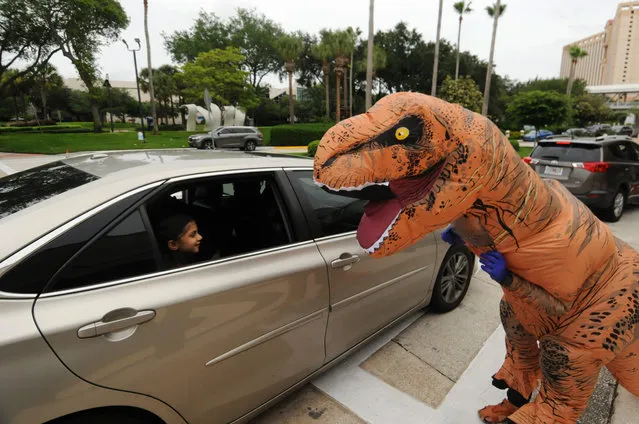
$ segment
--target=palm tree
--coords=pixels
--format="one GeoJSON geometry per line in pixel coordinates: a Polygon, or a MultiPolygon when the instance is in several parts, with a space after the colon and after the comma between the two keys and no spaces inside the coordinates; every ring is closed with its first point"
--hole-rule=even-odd
{"type": "Polygon", "coordinates": [[[463,15],[472,12],[470,6],[472,3],[472,1],[467,2],[465,1],[456,2],[453,6],[455,10],[459,15],[459,26],[458,31],[457,50],[456,67],[455,76],[455,80],[457,80],[459,75],[460,55],[460,46],[461,28],[463,19],[463,15]]]}
{"type": "Polygon", "coordinates": [[[373,42],[374,44],[374,0],[370,0],[369,13],[369,27],[367,47],[366,83],[365,106],[367,111],[372,105],[372,87],[374,59],[373,53],[374,49],[373,42]]]}
{"type": "Polygon", "coordinates": [[[302,41],[300,37],[286,34],[276,41],[276,47],[281,57],[284,61],[284,70],[288,73],[289,83],[289,109],[290,123],[294,124],[294,110],[295,100],[293,94],[293,74],[295,70],[295,62],[299,57],[303,49],[302,41]]]}
{"type": "Polygon", "coordinates": [[[335,58],[335,71],[337,76],[336,89],[336,120],[338,123],[341,119],[340,90],[340,84],[342,75],[344,75],[349,61],[349,57],[354,48],[354,42],[352,36],[352,30],[350,27],[349,30],[343,31],[338,31],[334,33],[331,44],[333,55],[335,58]]]}
{"type": "Polygon", "coordinates": [[[327,120],[330,118],[330,105],[329,84],[330,64],[329,60],[332,53],[330,37],[332,36],[332,32],[325,30],[320,31],[321,37],[321,42],[313,48],[313,54],[315,58],[322,61],[322,69],[324,80],[325,91],[326,113],[327,120]]]}
{"type": "Polygon", "coordinates": [[[486,9],[489,16],[493,18],[493,30],[489,60],[487,71],[482,109],[482,115],[487,117],[489,101],[491,81],[492,77],[493,60],[494,56],[496,37],[498,21],[505,11],[506,5],[502,5],[500,0],[496,0],[496,3],[492,6],[487,6],[486,9]]]}
{"type": "Polygon", "coordinates": [[[571,93],[575,77],[576,66],[579,60],[580,59],[588,55],[587,51],[584,50],[577,46],[570,46],[569,53],[571,57],[571,65],[570,74],[567,87],[567,95],[571,97],[571,93]]]}
{"type": "Polygon", "coordinates": [[[51,87],[60,86],[62,85],[62,80],[54,66],[49,63],[46,63],[35,71],[35,78],[40,87],[40,94],[42,103],[43,119],[47,120],[50,116],[47,107],[47,92],[51,87]]]}
{"type": "MultiPolygon", "coordinates": [[[[387,61],[387,55],[385,51],[376,45],[373,49],[373,65],[371,71],[371,104],[373,99],[372,93],[373,91],[372,89],[377,78],[377,71],[385,68],[387,61]]],[[[369,68],[368,63],[368,48],[365,48],[364,52],[364,56],[366,59],[359,61],[356,67],[358,73],[359,72],[368,71],[369,68]]]]}
{"type": "Polygon", "coordinates": [[[355,48],[358,38],[361,34],[361,30],[358,28],[354,31],[350,26],[346,31],[348,38],[350,44],[351,42],[350,54],[350,58],[348,59],[347,66],[350,72],[348,79],[348,85],[350,88],[351,97],[350,95],[350,102],[348,102],[348,98],[347,81],[346,75],[344,75],[344,105],[346,108],[348,103],[349,117],[352,116],[352,95],[353,75],[352,75],[354,55],[355,48]]]}
{"type": "Polygon", "coordinates": [[[152,109],[153,125],[153,134],[156,135],[160,132],[158,130],[157,119],[157,114],[154,95],[153,77],[152,72],[153,72],[151,60],[151,50],[149,34],[148,27],[148,0],[143,0],[144,10],[144,23],[145,33],[147,52],[147,58],[149,73],[149,92],[151,105],[152,109]]]}
{"type": "Polygon", "coordinates": [[[431,95],[436,96],[438,77],[439,52],[440,40],[441,29],[443,6],[443,0],[439,0],[439,8],[437,30],[435,48],[433,70],[431,95]]]}

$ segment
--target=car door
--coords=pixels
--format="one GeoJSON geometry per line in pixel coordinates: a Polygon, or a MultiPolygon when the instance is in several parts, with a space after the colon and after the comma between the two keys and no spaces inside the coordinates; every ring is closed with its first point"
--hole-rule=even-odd
{"type": "Polygon", "coordinates": [[[226,148],[231,146],[233,142],[233,135],[231,129],[232,128],[222,128],[218,133],[218,135],[215,140],[216,144],[217,147],[222,148],[226,148]]]}
{"type": "MultiPolygon", "coordinates": [[[[76,375],[96,385],[154,396],[174,408],[190,423],[227,423],[242,416],[293,385],[319,368],[325,360],[324,342],[328,315],[329,290],[325,262],[312,240],[299,242],[289,217],[297,211],[285,210],[276,174],[249,173],[214,177],[211,181],[233,186],[240,181],[250,185],[259,179],[261,200],[270,199],[269,207],[233,211],[235,216],[250,213],[268,216],[258,223],[279,232],[273,245],[160,271],[156,212],[168,210],[182,210],[184,197],[169,194],[188,192],[189,185],[205,181],[200,178],[175,181],[154,197],[161,196],[161,203],[148,201],[114,222],[60,270],[34,304],[34,317],[44,337],[60,359],[76,375]]],[[[235,225],[234,221],[218,223],[222,226],[235,225]]],[[[247,233],[237,226],[233,232],[247,233]]]]}
{"type": "Polygon", "coordinates": [[[381,259],[371,258],[360,246],[356,239],[356,230],[363,212],[364,201],[327,193],[314,183],[312,170],[292,169],[287,172],[312,228],[315,241],[328,266],[330,286],[330,312],[326,338],[327,361],[335,358],[393,320],[425,300],[432,287],[436,262],[437,246],[434,234],[427,234],[422,241],[394,255],[381,259]]]}
{"type": "Polygon", "coordinates": [[[631,165],[633,173],[631,186],[629,192],[629,201],[635,203],[639,203],[639,144],[635,142],[629,142],[631,161],[631,165]]]}

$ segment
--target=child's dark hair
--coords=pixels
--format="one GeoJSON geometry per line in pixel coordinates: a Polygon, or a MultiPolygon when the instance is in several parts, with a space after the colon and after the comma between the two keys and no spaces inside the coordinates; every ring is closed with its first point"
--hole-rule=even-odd
{"type": "Polygon", "coordinates": [[[159,225],[158,232],[162,246],[166,246],[170,240],[177,240],[183,234],[188,223],[194,221],[192,217],[183,213],[180,213],[166,217],[160,221],[159,225]]]}

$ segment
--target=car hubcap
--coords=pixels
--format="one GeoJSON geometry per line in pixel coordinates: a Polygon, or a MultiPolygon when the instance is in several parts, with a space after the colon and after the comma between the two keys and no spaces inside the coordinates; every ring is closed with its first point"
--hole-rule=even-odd
{"type": "Polygon", "coordinates": [[[620,216],[623,210],[623,208],[624,198],[622,193],[617,193],[614,200],[614,213],[616,217],[620,216]]]}
{"type": "Polygon", "coordinates": [[[247,142],[247,150],[252,151],[255,149],[255,144],[253,142],[249,142],[248,144],[247,142]]]}
{"type": "Polygon", "coordinates": [[[470,266],[466,255],[462,253],[454,253],[449,259],[444,268],[441,283],[441,294],[444,300],[448,303],[453,303],[459,299],[466,287],[468,280],[470,266]]]}
{"type": "Polygon", "coordinates": [[[212,149],[212,143],[208,142],[205,145],[205,149],[212,149]]]}

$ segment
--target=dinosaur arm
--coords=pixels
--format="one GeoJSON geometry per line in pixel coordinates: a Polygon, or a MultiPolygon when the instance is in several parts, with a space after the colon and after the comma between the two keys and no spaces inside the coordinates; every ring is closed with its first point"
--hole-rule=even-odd
{"type": "Polygon", "coordinates": [[[503,286],[505,289],[523,299],[532,306],[538,309],[544,310],[548,315],[555,316],[562,316],[572,307],[571,303],[560,300],[554,297],[541,287],[534,284],[513,273],[510,273],[512,280],[509,284],[503,286]]]}

